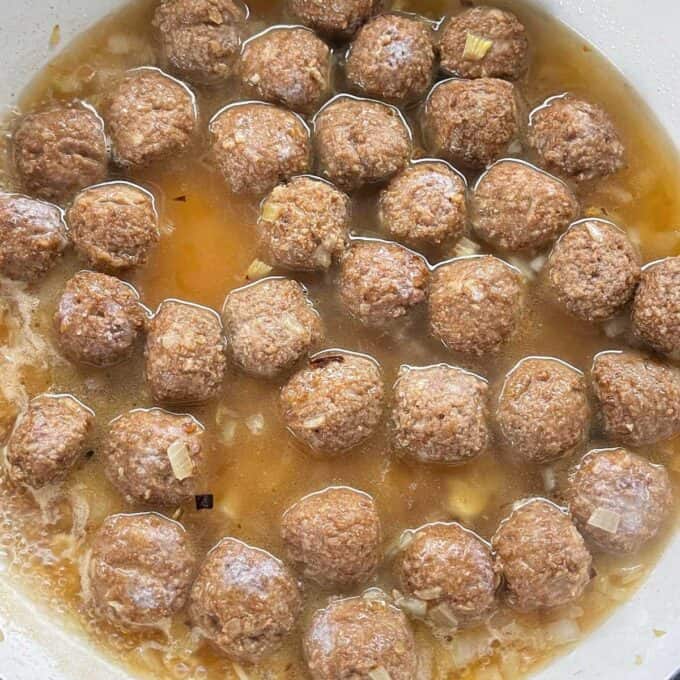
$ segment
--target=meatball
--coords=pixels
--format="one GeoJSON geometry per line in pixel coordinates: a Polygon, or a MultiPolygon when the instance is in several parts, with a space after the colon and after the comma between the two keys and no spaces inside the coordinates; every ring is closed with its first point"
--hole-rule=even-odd
{"type": "Polygon", "coordinates": [[[330,92],[331,67],[331,52],[328,46],[309,29],[301,27],[274,27],[252,38],[245,44],[240,65],[240,76],[245,85],[250,86],[259,98],[285,106],[295,111],[306,114],[314,112],[330,92]]]}
{"type": "Polygon", "coordinates": [[[499,582],[489,546],[475,534],[456,523],[433,523],[420,528],[411,535],[408,542],[398,556],[395,564],[396,578],[402,595],[423,602],[423,618],[437,628],[449,632],[481,623],[491,615],[495,607],[495,595],[499,582]]]}
{"type": "Polygon", "coordinates": [[[228,106],[217,114],[210,124],[210,130],[213,136],[212,148],[215,159],[230,191],[237,194],[266,194],[279,183],[308,170],[310,159],[310,149],[309,130],[301,119],[293,113],[269,104],[257,102],[246,102],[228,106]]]}
{"type": "Polygon", "coordinates": [[[402,104],[417,100],[424,96],[432,83],[435,63],[435,53],[431,26],[426,21],[413,16],[394,14],[382,14],[371,20],[360,29],[349,49],[346,61],[346,77],[350,86],[366,96],[393,101],[402,104]]]}
{"type": "Polygon", "coordinates": [[[519,272],[501,260],[488,255],[461,258],[447,262],[435,268],[431,281],[429,303],[429,324],[431,333],[453,351],[480,356],[498,351],[516,331],[523,313],[524,286],[519,272]]]}
{"type": "Polygon", "coordinates": [[[579,203],[574,193],[565,183],[522,161],[504,160],[493,165],[479,180],[474,189],[471,208],[473,229],[478,236],[495,247],[506,251],[537,250],[549,245],[578,217],[580,210],[579,203]]]}
{"type": "Polygon", "coordinates": [[[291,432],[304,443],[313,449],[333,453],[352,448],[358,445],[375,431],[383,415],[384,389],[381,372],[377,363],[371,358],[346,352],[329,351],[318,354],[310,360],[309,366],[296,373],[282,389],[280,400],[284,422],[291,432]]]}
{"type": "Polygon", "coordinates": [[[68,244],[68,237],[61,211],[56,206],[24,196],[0,192],[0,275],[19,281],[33,282],[44,276],[55,264],[68,244]]]}
{"type": "Polygon", "coordinates": [[[201,84],[213,84],[227,79],[232,73],[239,56],[243,29],[247,15],[247,8],[238,0],[163,0],[154,13],[153,25],[158,34],[163,59],[168,68],[187,80],[201,84]]]}
{"type": "Polygon", "coordinates": [[[287,0],[288,9],[292,15],[304,24],[327,37],[340,40],[349,38],[365,21],[382,8],[385,0],[335,0],[331,2],[319,2],[319,0],[287,0]]]}
{"type": "Polygon", "coordinates": [[[281,267],[296,270],[327,270],[343,251],[348,235],[350,223],[350,202],[347,196],[324,180],[307,176],[294,177],[289,183],[275,187],[262,205],[260,219],[262,247],[269,262],[281,267]]]}
{"type": "Polygon", "coordinates": [[[424,132],[429,149],[436,155],[441,156],[455,165],[480,170],[508,153],[520,135],[520,108],[516,91],[512,84],[502,80],[484,78],[477,80],[450,79],[435,85],[426,103],[423,122],[424,132]]]}
{"type": "Polygon", "coordinates": [[[591,322],[604,321],[615,315],[632,299],[640,277],[640,256],[624,231],[612,224],[601,220],[589,219],[573,224],[554,246],[548,258],[546,269],[550,290],[556,301],[575,317],[591,322]]]}
{"type": "Polygon", "coordinates": [[[289,369],[321,342],[323,335],[323,327],[319,316],[309,300],[305,289],[296,281],[280,278],[269,278],[232,291],[225,301],[223,316],[228,347],[232,360],[244,371],[256,376],[271,378],[289,369]]]}
{"type": "Polygon", "coordinates": [[[596,356],[592,368],[593,388],[600,407],[605,434],[608,438],[623,445],[640,446],[670,439],[680,434],[680,369],[657,361],[646,355],[626,350],[626,352],[603,352],[596,356]]]}
{"type": "Polygon", "coordinates": [[[194,95],[187,86],[154,68],[139,68],[128,72],[113,90],[108,99],[106,120],[113,147],[114,159],[121,165],[143,166],[159,161],[175,157],[186,149],[192,140],[197,122],[197,113],[194,95]]]}
{"type": "Polygon", "coordinates": [[[673,503],[671,483],[666,469],[624,449],[611,449],[590,452],[570,474],[565,496],[576,525],[584,536],[593,546],[610,553],[623,554],[636,552],[657,534],[668,517],[673,503]]]}
{"type": "Polygon", "coordinates": [[[111,623],[133,628],[160,625],[183,608],[189,595],[195,564],[192,550],[184,528],[178,523],[155,513],[119,514],[108,517],[95,534],[91,549],[86,559],[82,580],[83,594],[99,617],[107,619],[111,623]]]}
{"type": "Polygon", "coordinates": [[[485,380],[462,369],[443,364],[424,367],[402,367],[394,389],[394,403],[392,413],[393,434],[396,447],[409,457],[421,462],[453,464],[466,461],[479,455],[487,449],[490,437],[487,399],[488,385],[485,380]]]}
{"type": "Polygon", "coordinates": [[[70,235],[78,252],[92,268],[114,272],[137,266],[146,263],[150,250],[159,240],[158,219],[153,196],[145,190],[126,182],[113,182],[89,188],[77,195],[67,214],[70,235]]]}
{"type": "Polygon", "coordinates": [[[387,180],[407,165],[412,153],[412,140],[410,131],[403,117],[397,109],[379,102],[341,95],[333,100],[316,115],[314,126],[314,137],[319,166],[326,177],[344,190],[355,190],[365,185],[387,180]]]}
{"type": "Polygon", "coordinates": [[[340,298],[346,311],[365,325],[380,326],[406,315],[426,299],[429,277],[429,269],[426,261],[422,256],[397,244],[375,240],[355,240],[342,258],[339,285],[340,298]]]}
{"type": "Polygon", "coordinates": [[[518,457],[533,463],[548,463],[571,454],[575,448],[584,442],[589,433],[590,415],[585,378],[581,372],[568,364],[554,358],[530,357],[520,361],[507,376],[498,402],[497,419],[503,439],[518,457]]]}
{"type": "Polygon", "coordinates": [[[439,45],[442,69],[451,74],[464,78],[503,78],[516,81],[527,72],[529,44],[525,27],[513,13],[492,7],[475,7],[449,19],[445,24],[441,36],[439,45]]]}
{"type": "Polygon", "coordinates": [[[652,264],[643,269],[639,286],[635,296],[632,313],[632,321],[635,334],[657,351],[669,354],[676,358],[680,358],[680,257],[675,256],[652,264]]]}
{"type": "Polygon", "coordinates": [[[222,333],[222,325],[219,315],[210,309],[193,304],[175,300],[166,300],[159,307],[150,323],[145,350],[145,374],[154,400],[160,402],[189,403],[199,403],[214,397],[220,390],[223,380],[226,366],[225,345],[222,333]]]}
{"type": "Polygon", "coordinates": [[[112,421],[104,449],[106,473],[112,483],[129,502],[167,506],[178,505],[194,496],[202,469],[205,455],[203,440],[203,427],[192,416],[171,413],[158,408],[133,410],[120,416],[112,421]]]}
{"type": "Polygon", "coordinates": [[[302,607],[302,598],[298,584],[287,568],[277,559],[265,551],[249,546],[233,538],[225,538],[211,550],[200,569],[191,591],[190,604],[190,618],[203,635],[231,658],[240,661],[255,662],[279,647],[285,637],[292,632],[302,607]]]}
{"type": "Polygon", "coordinates": [[[569,95],[552,98],[531,115],[528,136],[528,141],[542,163],[554,171],[576,181],[581,182],[600,178],[615,173],[624,166],[624,147],[608,114],[601,108],[581,99],[569,95]]]}
{"type": "Polygon", "coordinates": [[[18,419],[8,441],[5,451],[7,470],[10,478],[16,483],[39,489],[49,483],[64,480],[74,466],[85,452],[88,437],[94,422],[94,413],[71,395],[61,395],[43,394],[33,399],[26,410],[18,419]]]}
{"type": "Polygon", "coordinates": [[[281,521],[281,534],[288,560],[306,577],[325,587],[348,587],[364,582],[375,572],[381,557],[381,524],[373,499],[366,494],[347,487],[332,487],[304,497],[286,511],[281,521]]]}
{"type": "Polygon", "coordinates": [[[381,600],[355,597],[332,601],[325,609],[317,611],[304,635],[303,648],[309,671],[313,680],[334,680],[341,678],[369,679],[381,672],[392,680],[412,680],[416,677],[417,657],[413,634],[403,613],[395,607],[381,600]]]}
{"type": "Polygon", "coordinates": [[[548,609],[565,605],[580,597],[591,578],[592,559],[583,539],[567,514],[547,500],[533,499],[519,505],[500,525],[492,539],[496,569],[504,575],[507,601],[512,608],[522,611],[548,609]]]}
{"type": "Polygon", "coordinates": [[[429,160],[415,162],[395,177],[379,196],[379,220],[384,230],[393,238],[415,247],[436,246],[457,240],[465,232],[467,217],[466,194],[467,186],[464,177],[443,161],[429,160]]]}
{"type": "Polygon", "coordinates": [[[71,361],[101,367],[113,366],[129,358],[146,326],[147,314],[139,299],[137,291],[130,285],[113,277],[103,274],[81,271],[69,279],[58,302],[54,318],[57,340],[63,354],[71,361]]]}

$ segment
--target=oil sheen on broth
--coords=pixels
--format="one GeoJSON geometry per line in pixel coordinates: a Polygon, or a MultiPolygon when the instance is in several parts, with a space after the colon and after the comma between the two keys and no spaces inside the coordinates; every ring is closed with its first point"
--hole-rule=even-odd
{"type": "MultiPolygon", "coordinates": [[[[335,483],[353,486],[374,495],[383,521],[387,554],[403,530],[432,521],[458,519],[487,539],[518,498],[545,494],[550,475],[517,466],[500,449],[462,467],[444,470],[405,464],[392,457],[385,429],[356,451],[329,461],[313,457],[285,432],[277,413],[278,385],[231,372],[219,401],[192,411],[210,431],[211,465],[204,491],[215,495],[215,509],[198,512],[190,505],[176,510],[202,553],[223,536],[231,534],[280,556],[279,520],[283,510],[302,495],[335,483]]],[[[20,497],[0,481],[0,547],[10,562],[9,573],[71,622],[74,629],[84,629],[116,659],[138,673],[160,678],[236,678],[240,669],[193,638],[183,616],[172,622],[169,633],[127,634],[90,619],[80,599],[78,563],[93,530],[111,513],[131,510],[105,480],[94,442],[94,455],[66,482],[63,499],[20,497]]],[[[669,143],[656,126],[651,115],[618,73],[576,35],[548,18],[518,3],[496,2],[517,12],[528,27],[533,53],[529,81],[519,84],[531,108],[553,94],[569,90],[605,105],[615,119],[627,148],[627,169],[579,194],[587,215],[604,216],[626,226],[640,246],[645,261],[680,253],[680,202],[675,187],[680,168],[669,143]]],[[[206,161],[207,143],[203,138],[186,157],[136,173],[133,178],[153,189],[159,201],[163,238],[150,263],[130,276],[150,309],[167,297],[181,298],[220,309],[228,291],[243,284],[245,272],[256,254],[257,202],[227,196],[222,181],[206,161]]],[[[548,614],[519,615],[502,608],[487,628],[464,632],[450,640],[436,641],[425,627],[417,628],[423,678],[513,679],[560,653],[595,626],[638,586],[662,550],[667,533],[631,559],[595,556],[596,577],[578,605],[548,614]]],[[[108,371],[82,369],[59,359],[51,337],[51,311],[64,280],[80,268],[74,257],[66,257],[36,293],[4,284],[0,321],[0,340],[7,348],[0,399],[0,434],[4,435],[25,399],[45,389],[74,393],[96,410],[100,426],[130,408],[150,405],[140,350],[132,361],[108,371]]],[[[495,388],[518,359],[528,355],[555,355],[586,371],[597,351],[622,347],[622,337],[564,316],[535,294],[524,331],[498,357],[481,361],[452,355],[425,334],[422,319],[384,335],[367,331],[338,312],[332,275],[302,276],[325,321],[329,347],[343,347],[371,354],[382,363],[387,385],[393,382],[400,364],[420,365],[448,361],[486,376],[495,388]]],[[[86,99],[96,105],[108,82],[127,67],[156,63],[149,26],[154,4],[140,1],[88,31],[41,72],[23,95],[19,108],[26,111],[54,100],[86,99]]],[[[305,678],[299,638],[293,635],[283,649],[247,675],[252,678],[305,678]]],[[[453,0],[397,0],[398,9],[422,13],[435,20],[462,7],[453,0]]],[[[355,197],[354,228],[356,235],[378,235],[371,192],[355,197]]],[[[240,95],[232,84],[198,96],[203,130],[214,111],[240,95]]],[[[251,0],[253,31],[282,20],[281,0],[251,0]]],[[[643,451],[646,455],[669,466],[678,492],[678,443],[643,451]]],[[[328,595],[307,585],[303,624],[328,595]]],[[[392,590],[390,559],[371,584],[392,590]]],[[[427,253],[433,263],[450,257],[451,252],[427,253]]],[[[12,189],[6,162],[0,181],[12,189]]],[[[563,465],[553,468],[557,481],[564,474],[563,465]]]]}

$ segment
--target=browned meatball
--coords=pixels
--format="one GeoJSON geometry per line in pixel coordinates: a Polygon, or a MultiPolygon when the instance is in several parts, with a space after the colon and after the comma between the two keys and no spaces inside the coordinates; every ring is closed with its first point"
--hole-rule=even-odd
{"type": "Polygon", "coordinates": [[[511,251],[528,250],[537,250],[549,245],[578,217],[580,210],[579,203],[574,193],[565,183],[522,161],[504,160],[493,165],[479,180],[474,189],[471,210],[474,231],[480,238],[498,248],[511,251]]]}
{"type": "Polygon", "coordinates": [[[375,571],[381,557],[381,524],[373,499],[365,493],[346,487],[331,487],[322,491],[305,496],[286,511],[282,518],[281,533],[288,559],[306,577],[326,587],[346,587],[365,582],[375,571]]]}
{"type": "Polygon", "coordinates": [[[528,66],[528,56],[529,44],[525,27],[513,13],[492,7],[475,7],[449,19],[445,24],[440,39],[441,66],[448,73],[465,78],[475,78],[486,77],[516,80],[525,74],[528,66]]]}
{"type": "Polygon", "coordinates": [[[290,368],[320,343],[323,337],[323,327],[319,316],[307,296],[307,292],[298,282],[281,278],[272,278],[257,282],[231,292],[225,301],[223,316],[229,352],[234,362],[247,373],[262,377],[273,377],[290,368]]]}
{"type": "Polygon", "coordinates": [[[633,328],[636,335],[659,352],[669,354],[676,358],[680,358],[680,257],[675,256],[649,265],[643,269],[639,286],[635,296],[632,313],[633,328]]]}
{"type": "Polygon", "coordinates": [[[143,166],[158,161],[174,157],[184,151],[191,142],[197,123],[197,113],[194,95],[187,86],[154,68],[139,68],[128,72],[115,87],[109,97],[105,116],[116,162],[124,166],[133,165],[143,166]]]}
{"type": "Polygon", "coordinates": [[[196,403],[205,401],[215,396],[221,388],[226,366],[225,345],[222,333],[222,325],[219,315],[210,309],[193,304],[175,300],[166,300],[160,305],[149,326],[145,350],[145,373],[154,401],[176,403],[196,403]]]}
{"type": "Polygon", "coordinates": [[[456,165],[473,169],[481,169],[508,153],[520,135],[520,108],[516,91],[512,84],[501,80],[484,78],[477,80],[450,79],[436,84],[428,98],[424,112],[423,125],[428,146],[431,151],[456,165]]]}
{"type": "Polygon", "coordinates": [[[319,166],[324,175],[341,188],[348,191],[357,189],[367,184],[385,181],[406,166],[412,154],[412,141],[410,131],[404,119],[397,109],[379,102],[341,95],[333,100],[316,115],[314,126],[314,137],[319,166]]]}
{"type": "Polygon", "coordinates": [[[394,403],[392,413],[392,422],[394,429],[394,444],[406,455],[421,462],[442,463],[457,463],[466,461],[477,456],[486,450],[489,442],[488,408],[487,401],[488,385],[485,380],[462,369],[443,364],[424,367],[403,367],[394,388],[394,403]]]}
{"type": "Polygon", "coordinates": [[[434,73],[435,53],[431,26],[425,20],[412,16],[396,14],[382,14],[371,20],[359,30],[348,51],[346,62],[346,76],[350,86],[366,96],[392,101],[396,103],[408,103],[424,96],[431,85],[434,73]]]}
{"type": "Polygon", "coordinates": [[[95,534],[90,552],[86,558],[81,584],[84,596],[98,616],[114,624],[135,628],[160,624],[183,609],[189,594],[195,563],[192,549],[184,529],[180,524],[155,513],[119,514],[108,517],[95,534]]]}
{"type": "Polygon", "coordinates": [[[573,315],[587,321],[602,321],[612,317],[624,307],[634,295],[640,276],[640,256],[624,231],[612,224],[601,220],[590,219],[573,224],[554,246],[547,261],[546,270],[551,291],[557,302],[573,315]]]}
{"type": "Polygon", "coordinates": [[[57,340],[64,355],[72,361],[103,367],[115,365],[129,358],[146,326],[147,318],[146,312],[139,299],[137,291],[130,285],[109,275],[81,271],[68,280],[59,300],[54,318],[57,340]]]}
{"type": "Polygon", "coordinates": [[[380,600],[357,597],[332,601],[325,609],[317,611],[305,633],[303,641],[304,653],[312,680],[336,680],[340,678],[363,680],[385,676],[393,680],[411,680],[415,678],[418,664],[414,638],[405,616],[396,608],[380,600]]]}
{"type": "Polygon", "coordinates": [[[624,166],[624,149],[615,127],[608,114],[601,108],[581,99],[568,95],[553,98],[531,114],[528,138],[529,143],[543,164],[556,172],[579,182],[596,179],[615,173],[624,166]]]}
{"type": "Polygon", "coordinates": [[[203,84],[211,84],[225,80],[232,74],[239,55],[243,29],[248,9],[238,0],[163,0],[154,13],[153,24],[158,33],[163,59],[169,69],[190,81],[203,84]]]}
{"type": "Polygon", "coordinates": [[[282,389],[280,399],[284,423],[296,437],[313,449],[331,453],[343,451],[359,444],[373,433],[381,420],[383,412],[384,388],[381,372],[376,362],[371,358],[346,352],[328,351],[319,354],[312,358],[308,367],[295,374],[282,389]]]}
{"type": "Polygon", "coordinates": [[[45,275],[55,264],[68,244],[67,232],[60,209],[53,205],[16,194],[0,193],[0,274],[15,280],[33,282],[45,275]]]}
{"type": "Polygon", "coordinates": [[[521,504],[500,525],[492,539],[496,569],[504,575],[507,601],[512,608],[522,611],[548,609],[568,604],[580,597],[591,578],[592,558],[581,536],[568,515],[555,505],[544,499],[534,499],[521,504]]]}
{"type": "Polygon", "coordinates": [[[331,64],[331,52],[328,46],[308,28],[295,27],[273,27],[247,41],[243,50],[240,66],[240,75],[244,84],[251,87],[258,98],[285,106],[295,111],[307,114],[314,112],[330,92],[331,64]]]}
{"type": "Polygon", "coordinates": [[[70,235],[78,252],[92,268],[110,272],[115,272],[146,263],[150,250],[159,240],[158,220],[153,197],[148,191],[126,182],[113,182],[89,188],[78,194],[67,214],[70,235]]]}
{"type": "Polygon", "coordinates": [[[192,498],[196,491],[202,470],[205,454],[203,440],[203,427],[192,416],[171,413],[158,408],[133,410],[120,416],[112,421],[104,449],[106,473],[112,483],[129,502],[168,506],[177,505],[192,498]]]}
{"type": "Polygon", "coordinates": [[[246,102],[228,106],[216,115],[209,126],[213,137],[212,148],[215,159],[230,191],[234,193],[265,194],[279,183],[308,170],[310,158],[310,148],[309,131],[303,121],[293,113],[269,104],[257,102],[246,102]]]}
{"type": "Polygon", "coordinates": [[[491,256],[474,256],[457,259],[438,266],[433,272],[430,289],[429,306],[429,320],[430,332],[451,350],[466,354],[481,355],[496,352],[516,331],[523,313],[524,286],[519,272],[501,260],[491,256]]]}
{"type": "Polygon", "coordinates": [[[265,551],[251,547],[233,538],[225,538],[211,550],[200,569],[191,591],[190,614],[193,623],[203,635],[232,659],[254,663],[279,647],[285,637],[292,632],[302,607],[302,599],[299,587],[293,576],[281,562],[265,551]]]}
{"type": "Polygon", "coordinates": [[[680,369],[657,361],[646,355],[626,350],[626,352],[604,352],[597,355],[593,363],[592,372],[593,387],[599,403],[606,436],[617,443],[633,446],[651,444],[680,435],[680,369]]]}
{"type": "Polygon", "coordinates": [[[103,181],[107,175],[108,152],[103,123],[95,111],[82,106],[56,108],[27,115],[22,118],[13,136],[14,161],[19,178],[24,189],[36,197],[63,203],[79,190],[89,185],[103,181]]]}
{"type": "Polygon", "coordinates": [[[93,412],[72,396],[44,394],[32,399],[25,412],[20,415],[10,436],[5,452],[8,475],[14,482],[34,488],[40,488],[49,483],[64,480],[85,451],[88,435],[92,427],[94,419],[93,412]]]}
{"type": "Polygon", "coordinates": [[[339,285],[340,298],[345,309],[362,323],[371,326],[380,326],[406,315],[426,299],[429,277],[429,270],[426,260],[420,255],[397,244],[376,240],[366,240],[360,239],[353,242],[342,258],[339,285]]]}
{"type": "Polygon", "coordinates": [[[304,24],[322,34],[334,39],[345,39],[349,37],[371,16],[381,9],[385,0],[334,0],[330,2],[319,2],[319,0],[287,0],[287,6],[292,15],[304,24]]]}
{"type": "Polygon", "coordinates": [[[467,188],[465,178],[442,160],[416,161],[394,178],[380,196],[379,205],[379,219],[382,226],[390,236],[397,240],[413,246],[439,245],[445,242],[452,242],[462,236],[465,230],[467,217],[466,194],[467,188]]]}
{"type": "Polygon", "coordinates": [[[261,244],[269,262],[281,267],[296,270],[326,270],[343,251],[348,235],[350,223],[350,201],[346,195],[324,180],[307,176],[300,176],[283,185],[276,187],[262,204],[260,216],[261,244]]]}
{"type": "Polygon", "coordinates": [[[668,517],[673,503],[672,487],[668,474],[663,466],[651,464],[648,460],[622,449],[611,449],[590,452],[570,474],[565,496],[576,524],[581,532],[592,545],[604,551],[619,554],[634,553],[656,536],[668,517]]]}

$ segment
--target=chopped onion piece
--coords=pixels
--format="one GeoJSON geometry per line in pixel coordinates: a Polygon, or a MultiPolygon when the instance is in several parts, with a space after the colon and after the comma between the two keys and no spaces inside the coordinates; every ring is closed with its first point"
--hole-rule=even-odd
{"type": "Polygon", "coordinates": [[[324,425],[326,421],[326,416],[320,415],[315,417],[309,418],[303,422],[303,427],[306,429],[314,430],[324,425]]]}
{"type": "Polygon", "coordinates": [[[253,435],[260,435],[263,431],[265,426],[265,422],[264,418],[262,414],[255,414],[247,418],[245,422],[247,427],[253,435]]]}
{"type": "Polygon", "coordinates": [[[194,464],[191,458],[189,449],[186,443],[181,440],[176,440],[167,448],[167,453],[173,473],[176,479],[181,481],[192,476],[194,472],[194,464]]]}
{"type": "Polygon", "coordinates": [[[414,594],[421,600],[433,600],[437,599],[441,597],[443,593],[442,587],[433,587],[425,589],[416,590],[414,594]]]}
{"type": "Polygon", "coordinates": [[[547,260],[547,255],[538,255],[530,261],[529,266],[534,272],[539,273],[543,268],[547,260]]]}
{"type": "Polygon", "coordinates": [[[276,220],[280,216],[281,212],[281,207],[277,204],[268,202],[263,205],[261,213],[262,220],[270,222],[276,220]]]}
{"type": "Polygon", "coordinates": [[[469,60],[478,61],[484,58],[491,48],[493,44],[493,41],[478,35],[468,32],[466,38],[463,54],[463,58],[469,60]]]}
{"type": "Polygon", "coordinates": [[[622,585],[627,585],[638,581],[646,572],[645,566],[641,564],[637,564],[629,567],[623,567],[612,572],[611,577],[613,578],[622,585]]]}
{"type": "Polygon", "coordinates": [[[604,237],[601,230],[597,225],[591,222],[587,222],[586,225],[587,230],[593,239],[598,242],[602,242],[604,237]]]}
{"type": "Polygon", "coordinates": [[[458,621],[454,613],[449,605],[445,603],[441,603],[429,611],[429,617],[433,624],[439,628],[454,629],[458,628],[458,621]]]}
{"type": "Polygon", "coordinates": [[[606,336],[611,339],[618,337],[624,334],[628,325],[628,320],[622,316],[620,317],[616,317],[603,324],[603,329],[606,336]]]}
{"type": "Polygon", "coordinates": [[[548,466],[542,469],[541,474],[543,481],[544,488],[546,492],[552,492],[556,487],[556,474],[554,468],[548,466]]]}
{"type": "Polygon", "coordinates": [[[398,545],[399,549],[402,550],[406,548],[414,539],[414,531],[406,530],[402,532],[399,538],[398,545]]]}
{"type": "Polygon", "coordinates": [[[371,670],[368,674],[371,680],[391,680],[391,677],[387,670],[383,667],[378,667],[378,668],[371,670]]]}
{"type": "Polygon", "coordinates": [[[246,280],[253,281],[261,279],[269,275],[274,268],[259,259],[255,259],[249,266],[246,272],[246,280]]]}
{"type": "Polygon", "coordinates": [[[412,597],[401,596],[396,598],[394,604],[406,613],[418,618],[424,618],[427,613],[427,603],[420,599],[412,597]]]}
{"type": "Polygon", "coordinates": [[[579,640],[581,636],[581,631],[577,622],[574,619],[567,618],[545,624],[545,632],[553,644],[560,645],[570,644],[579,640]]]}
{"type": "Polygon", "coordinates": [[[620,525],[621,517],[618,513],[598,506],[593,512],[587,522],[588,525],[602,530],[611,534],[616,534],[620,525]]]}
{"type": "Polygon", "coordinates": [[[453,257],[460,257],[474,255],[480,252],[481,248],[479,245],[467,237],[462,237],[455,246],[453,250],[453,257]]]}
{"type": "Polygon", "coordinates": [[[250,676],[246,673],[242,666],[236,662],[232,662],[232,666],[235,674],[238,680],[250,680],[250,676]]]}
{"type": "Polygon", "coordinates": [[[233,443],[237,426],[237,423],[234,419],[225,423],[222,429],[221,436],[222,442],[227,445],[229,445],[233,443]]]}

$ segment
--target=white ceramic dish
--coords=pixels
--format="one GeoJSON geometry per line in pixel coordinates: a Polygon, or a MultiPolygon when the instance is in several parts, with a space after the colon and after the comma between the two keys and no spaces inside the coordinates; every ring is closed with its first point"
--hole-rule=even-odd
{"type": "MultiPolygon", "coordinates": [[[[629,81],[642,95],[676,143],[680,147],[680,51],[677,40],[677,29],[680,24],[680,4],[673,0],[649,0],[643,4],[636,0],[535,0],[537,4],[581,32],[623,71],[629,81]]],[[[537,675],[535,680],[566,680],[572,678],[588,680],[665,680],[680,666],[680,582],[676,565],[680,557],[680,538],[679,534],[671,544],[644,587],[600,628],[573,651],[537,675]],[[653,630],[667,631],[660,637],[653,630]]],[[[0,680],[71,680],[85,676],[102,680],[122,680],[130,677],[99,657],[86,642],[55,622],[3,579],[0,568],[0,680]]],[[[55,23],[61,26],[62,45],[94,22],[122,4],[123,0],[38,0],[34,2],[3,2],[0,30],[0,60],[3,65],[3,76],[0,80],[0,108],[10,107],[19,91],[51,55],[48,45],[50,33],[55,23]]]]}

